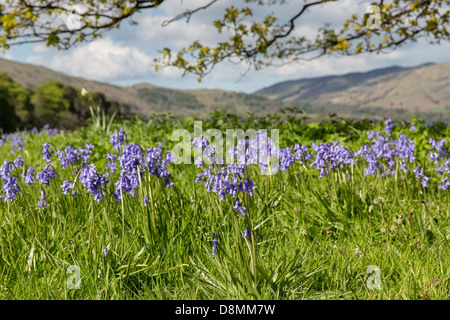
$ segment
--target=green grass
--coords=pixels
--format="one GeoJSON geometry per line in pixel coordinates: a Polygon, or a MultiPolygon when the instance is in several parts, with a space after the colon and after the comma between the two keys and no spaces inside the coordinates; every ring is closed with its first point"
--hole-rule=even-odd
{"type": "MultiPolygon", "coordinates": [[[[449,299],[450,250],[449,193],[435,188],[422,189],[411,172],[380,178],[364,176],[363,165],[357,165],[353,172],[334,172],[320,179],[315,169],[297,164],[274,176],[259,176],[255,167],[251,173],[257,188],[254,196],[245,201],[255,236],[255,254],[250,239],[241,238],[236,232],[246,227],[245,219],[233,212],[231,199],[223,200],[193,181],[199,170],[192,165],[170,165],[175,188],[167,190],[163,183],[148,175],[142,177],[142,186],[136,193],[136,197],[124,196],[123,203],[107,196],[99,205],[88,193],[80,190],[76,199],[60,193],[64,175],[72,175],[70,168],[63,171],[55,158],[52,163],[60,175],[46,188],[48,204],[46,208],[36,208],[41,186],[23,186],[23,191],[15,202],[0,203],[0,299],[361,299],[420,299],[429,295],[430,299],[449,299]],[[368,266],[379,266],[380,289],[370,288],[374,274],[367,274],[368,266]],[[78,266],[80,273],[81,289],[70,289],[77,274],[67,272],[68,266],[78,266]],[[216,256],[211,256],[213,232],[218,232],[218,251],[216,256]],[[152,202],[145,207],[142,200],[145,195],[151,196],[152,202]],[[105,246],[109,249],[105,258],[102,253],[105,246]],[[345,173],[352,173],[350,180],[345,173]]],[[[90,142],[96,147],[90,161],[104,174],[105,153],[113,150],[109,142],[109,135],[120,127],[124,128],[131,142],[139,143],[144,148],[155,147],[158,141],[163,142],[165,151],[170,151],[176,142],[170,142],[170,136],[175,128],[192,127],[191,119],[164,120],[151,122],[131,121],[120,124],[114,123],[110,130],[97,124],[55,136],[29,134],[22,155],[27,167],[32,164],[38,169],[46,164],[41,158],[42,144],[50,141],[57,149],[64,148],[71,142],[75,148],[90,142]]],[[[340,141],[353,150],[367,141],[364,130],[379,130],[383,124],[325,122],[308,125],[293,119],[279,125],[282,148],[296,141],[310,145],[315,138],[325,142],[340,141]]],[[[413,138],[419,151],[423,149],[429,136],[443,137],[448,129],[428,127],[414,133],[396,127],[396,134],[404,132],[413,138]]],[[[8,142],[0,148],[0,159],[14,160],[20,153],[11,155],[8,142]]],[[[224,119],[221,129],[239,126],[224,119]]],[[[426,161],[420,152],[417,161],[426,161]]],[[[269,127],[261,120],[257,126],[269,127]]],[[[204,126],[218,125],[214,120],[204,126]]],[[[251,120],[242,126],[251,126],[251,120]]]]}

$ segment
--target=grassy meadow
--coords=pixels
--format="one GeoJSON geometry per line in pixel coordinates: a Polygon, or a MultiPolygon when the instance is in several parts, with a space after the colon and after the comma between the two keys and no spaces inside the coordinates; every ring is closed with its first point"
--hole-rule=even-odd
{"type": "MultiPolygon", "coordinates": [[[[138,119],[119,121],[97,117],[92,118],[87,126],[70,131],[42,128],[2,135],[0,141],[0,299],[260,299],[449,299],[450,222],[448,180],[450,172],[448,146],[450,126],[437,123],[429,126],[415,117],[409,122],[374,121],[370,120],[352,121],[331,117],[324,121],[309,122],[297,115],[240,118],[217,111],[203,125],[203,129],[268,129],[279,129],[279,149],[272,145],[271,153],[280,160],[278,173],[263,175],[258,164],[235,166],[198,164],[192,155],[192,164],[175,164],[169,153],[180,141],[170,141],[175,129],[186,129],[193,134],[194,118],[175,118],[165,115],[156,116],[145,122],[138,119]]],[[[250,140],[245,148],[253,148],[250,140]]]]}

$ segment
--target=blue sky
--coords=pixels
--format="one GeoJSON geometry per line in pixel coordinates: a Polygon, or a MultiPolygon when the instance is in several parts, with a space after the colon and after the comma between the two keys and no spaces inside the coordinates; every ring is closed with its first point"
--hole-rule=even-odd
{"type": "MultiPolygon", "coordinates": [[[[372,55],[367,54],[350,57],[325,57],[312,61],[286,65],[281,67],[272,67],[257,71],[251,71],[241,79],[241,74],[246,71],[246,66],[227,63],[219,64],[200,84],[195,80],[195,76],[182,77],[179,70],[171,69],[155,72],[152,67],[153,59],[158,56],[157,50],[166,47],[176,50],[188,45],[199,39],[211,46],[221,39],[210,24],[222,16],[225,8],[231,5],[240,6],[242,1],[222,0],[207,10],[201,11],[194,15],[188,23],[184,20],[176,21],[165,27],[160,26],[164,20],[173,18],[188,8],[192,9],[210,1],[202,0],[167,0],[157,9],[151,9],[138,14],[134,19],[140,23],[136,26],[131,26],[127,23],[123,23],[120,29],[107,32],[100,38],[88,43],[79,44],[67,51],[61,51],[38,44],[13,47],[0,57],[22,62],[46,66],[51,69],[92,80],[127,86],[144,82],[163,87],[186,89],[215,88],[250,93],[275,83],[288,80],[365,71],[394,65],[403,66],[415,66],[429,62],[450,62],[450,43],[446,42],[439,45],[431,45],[423,40],[409,44],[390,54],[372,55]]],[[[311,9],[299,22],[295,33],[313,37],[318,28],[326,21],[338,26],[353,13],[364,14],[371,1],[341,0],[335,3],[311,9]]],[[[260,17],[272,12],[276,14],[280,22],[289,20],[290,14],[304,2],[299,0],[290,0],[286,5],[256,8],[255,17],[260,17]]]]}

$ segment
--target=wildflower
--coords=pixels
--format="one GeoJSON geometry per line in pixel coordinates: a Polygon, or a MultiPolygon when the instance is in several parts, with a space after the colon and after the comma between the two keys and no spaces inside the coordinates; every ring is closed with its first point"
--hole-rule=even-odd
{"type": "Polygon", "coordinates": [[[390,118],[388,118],[387,120],[386,118],[385,125],[384,129],[387,135],[390,136],[391,136],[392,127],[392,123],[390,118]]]}
{"type": "Polygon", "coordinates": [[[4,160],[4,164],[0,167],[0,176],[1,178],[9,176],[9,175],[11,171],[11,162],[7,160],[4,160]]]}
{"type": "Polygon", "coordinates": [[[249,238],[250,238],[250,235],[249,230],[247,227],[242,237],[249,238]]]}
{"type": "Polygon", "coordinates": [[[51,145],[50,143],[45,143],[43,146],[43,152],[42,150],[43,158],[47,163],[51,162],[51,159],[56,150],[52,149],[54,150],[49,150],[49,149],[51,145]]]}
{"type": "Polygon", "coordinates": [[[25,177],[25,182],[27,185],[31,185],[34,181],[34,167],[32,166],[30,166],[27,171],[27,173],[25,177]]]}
{"type": "Polygon", "coordinates": [[[144,198],[144,206],[146,207],[148,204],[148,199],[146,195],[144,198]]]}
{"type": "Polygon", "coordinates": [[[106,258],[108,251],[107,246],[104,246],[103,251],[103,256],[106,258]]]}
{"type": "Polygon", "coordinates": [[[23,167],[24,163],[23,159],[20,155],[19,157],[15,159],[13,163],[15,164],[13,165],[17,168],[19,168],[23,167]]]}
{"type": "Polygon", "coordinates": [[[79,154],[79,155],[84,161],[83,165],[84,164],[87,164],[90,158],[90,155],[93,151],[94,147],[92,144],[88,143],[86,145],[85,143],[85,148],[81,148],[78,150],[79,154]]]}
{"type": "MultiPolygon", "coordinates": [[[[68,195],[70,191],[71,189],[72,191],[74,187],[74,183],[66,179],[65,180],[61,186],[62,192],[63,194],[68,195]]],[[[72,195],[74,195],[73,193],[72,195]]]]}
{"type": "Polygon", "coordinates": [[[412,171],[416,174],[416,178],[420,180],[423,188],[429,187],[428,183],[431,179],[423,174],[423,168],[419,166],[412,171]]]}
{"type": "Polygon", "coordinates": [[[56,152],[63,169],[70,165],[74,166],[80,163],[81,157],[81,151],[72,147],[72,145],[70,145],[66,147],[64,151],[61,149],[56,152]]]}
{"type": "Polygon", "coordinates": [[[38,202],[37,206],[40,207],[46,207],[47,205],[46,194],[44,190],[42,188],[41,193],[40,200],[38,202]]]}
{"type": "Polygon", "coordinates": [[[216,251],[218,247],[217,242],[219,241],[215,238],[217,238],[217,232],[216,232],[214,233],[213,234],[213,238],[212,243],[213,241],[213,246],[212,255],[215,256],[216,251]]]}
{"type": "Polygon", "coordinates": [[[14,201],[19,193],[20,193],[20,189],[15,176],[5,175],[2,178],[3,182],[3,186],[5,194],[4,199],[5,197],[4,202],[8,201],[6,200],[14,201]]]}
{"type": "Polygon", "coordinates": [[[242,205],[239,200],[239,198],[236,198],[233,208],[233,210],[238,212],[242,214],[242,216],[245,216],[245,214],[244,210],[246,210],[246,208],[242,206],[242,205]]]}
{"type": "Polygon", "coordinates": [[[56,172],[54,168],[48,164],[47,164],[41,172],[37,173],[36,178],[36,180],[40,180],[41,185],[49,186],[50,184],[50,179],[54,179],[56,176],[56,172]]]}
{"type": "Polygon", "coordinates": [[[438,186],[439,189],[446,191],[450,185],[450,181],[449,181],[448,177],[444,177],[442,183],[443,181],[443,184],[438,186]]]}
{"type": "Polygon", "coordinates": [[[104,176],[98,173],[95,168],[95,165],[91,164],[92,165],[86,165],[82,170],[80,174],[80,181],[85,188],[94,196],[94,200],[99,203],[105,193],[104,186],[108,183],[108,179],[104,176]]]}
{"type": "Polygon", "coordinates": [[[116,160],[117,156],[115,154],[111,154],[109,151],[107,155],[108,163],[106,165],[106,169],[108,169],[113,173],[117,171],[116,160]]]}
{"type": "Polygon", "coordinates": [[[127,137],[123,128],[120,129],[110,136],[110,142],[117,152],[119,152],[122,146],[123,142],[128,142],[128,137],[127,137]]]}

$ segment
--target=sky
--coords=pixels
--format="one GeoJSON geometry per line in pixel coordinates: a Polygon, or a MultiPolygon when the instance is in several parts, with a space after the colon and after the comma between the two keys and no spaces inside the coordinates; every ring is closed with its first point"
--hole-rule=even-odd
{"type": "MultiPolygon", "coordinates": [[[[212,46],[219,41],[223,41],[226,34],[218,35],[212,25],[213,21],[222,17],[225,9],[230,6],[242,7],[243,1],[233,0],[220,0],[208,9],[197,12],[188,22],[184,19],[175,21],[164,27],[162,23],[179,15],[187,9],[194,9],[209,2],[211,0],[166,0],[159,8],[143,10],[132,18],[139,23],[136,27],[125,22],[121,24],[121,28],[105,32],[102,37],[87,43],[80,43],[66,51],[47,47],[43,44],[28,44],[12,47],[3,54],[0,51],[0,57],[31,64],[40,65],[70,75],[123,86],[129,86],[140,83],[149,83],[156,86],[180,89],[220,89],[240,92],[251,93],[276,83],[289,80],[367,71],[379,68],[394,66],[412,67],[427,63],[450,62],[450,41],[435,46],[423,40],[409,44],[389,54],[365,54],[349,57],[324,57],[306,62],[292,63],[279,67],[270,67],[255,71],[251,70],[242,77],[247,70],[245,65],[226,62],[220,64],[199,83],[194,75],[183,77],[181,71],[174,68],[163,69],[157,72],[153,69],[153,59],[159,56],[158,50],[168,46],[175,52],[180,48],[188,46],[195,40],[201,40],[204,44],[212,46]]],[[[360,15],[364,14],[371,1],[355,0],[340,0],[320,7],[309,8],[307,12],[296,24],[295,34],[308,36],[313,38],[318,29],[326,23],[338,27],[353,13],[360,15]]],[[[255,20],[273,12],[278,18],[280,23],[288,21],[292,14],[302,6],[303,0],[288,0],[285,5],[263,6],[253,6],[255,20]]]]}

